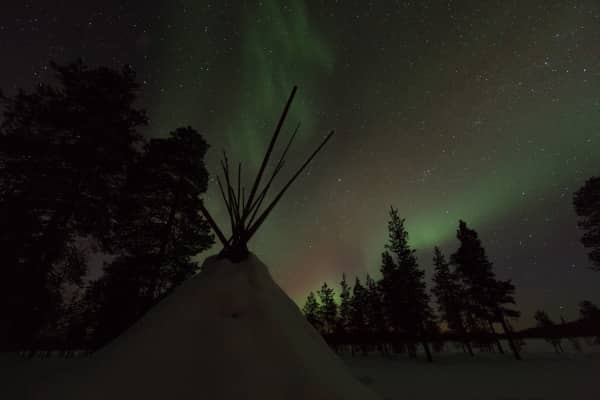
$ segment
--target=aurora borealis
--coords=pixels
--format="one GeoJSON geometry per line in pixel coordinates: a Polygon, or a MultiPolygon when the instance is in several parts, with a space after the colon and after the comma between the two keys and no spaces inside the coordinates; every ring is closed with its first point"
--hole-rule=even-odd
{"type": "MultiPolygon", "coordinates": [[[[247,175],[253,174],[293,84],[300,88],[284,131],[288,133],[301,121],[299,138],[283,175],[287,177],[330,128],[338,133],[308,171],[288,193],[251,244],[285,290],[297,301],[326,280],[337,285],[343,271],[350,275],[376,274],[386,234],[387,209],[393,204],[405,219],[422,267],[430,272],[433,246],[438,245],[449,255],[457,246],[454,234],[460,217],[477,229],[500,277],[514,279],[523,324],[528,324],[535,308],[575,318],[577,302],[585,299],[600,302],[600,274],[589,271],[571,204],[571,195],[589,176],[600,175],[600,4],[595,0],[551,1],[407,1],[397,2],[272,0],[203,2],[188,0],[156,2],[106,0],[93,11],[73,0],[64,0],[57,6],[35,1],[0,5],[0,50],[4,53],[0,85],[6,92],[47,78],[44,67],[50,59],[66,62],[82,55],[88,63],[115,66],[133,64],[143,85],[142,101],[152,119],[147,134],[156,137],[185,124],[202,131],[211,145],[208,170],[216,174],[221,149],[226,149],[233,159],[243,161],[247,175]]],[[[207,205],[223,218],[214,184],[207,205]]]]}

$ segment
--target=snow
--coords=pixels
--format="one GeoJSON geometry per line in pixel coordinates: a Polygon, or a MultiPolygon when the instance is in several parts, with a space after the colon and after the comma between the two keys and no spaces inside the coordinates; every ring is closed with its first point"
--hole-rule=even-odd
{"type": "MultiPolygon", "coordinates": [[[[428,365],[422,357],[415,361],[399,354],[391,360],[374,355],[343,358],[352,373],[385,399],[393,400],[400,399],[456,399],[517,400],[600,399],[600,387],[597,383],[600,369],[600,347],[584,347],[584,353],[573,352],[568,343],[563,344],[567,354],[553,354],[551,347],[542,341],[527,341],[523,360],[517,362],[508,355],[478,353],[474,358],[458,353],[436,355],[434,363],[428,365]]],[[[25,394],[27,385],[33,382],[39,383],[51,378],[67,377],[86,363],[77,359],[43,359],[25,360],[12,355],[0,354],[0,399],[30,399],[25,394]]],[[[197,386],[197,398],[204,398],[202,385],[197,386]]],[[[228,384],[236,384],[233,378],[228,384]]]]}
{"type": "Polygon", "coordinates": [[[523,400],[561,400],[570,399],[585,400],[600,399],[600,387],[597,382],[600,375],[600,353],[566,354],[556,354],[548,352],[524,352],[522,361],[516,361],[508,355],[490,354],[476,354],[475,358],[460,354],[440,354],[431,365],[423,360],[410,360],[404,356],[391,360],[385,360],[377,356],[347,358],[346,361],[355,375],[365,382],[385,399],[398,399],[523,400]]]}
{"type": "Polygon", "coordinates": [[[186,282],[149,312],[121,336],[88,359],[77,361],[78,367],[64,369],[59,373],[42,375],[40,384],[33,386],[30,395],[35,399],[158,399],[288,399],[367,400],[379,398],[371,390],[354,378],[349,370],[305,319],[296,305],[274,282],[265,265],[252,254],[249,259],[239,264],[211,257],[205,262],[202,272],[186,282]]]}
{"type": "MultiPolygon", "coordinates": [[[[478,353],[473,359],[458,353],[437,355],[433,364],[427,364],[422,357],[418,360],[410,360],[401,354],[390,361],[375,355],[343,358],[352,373],[385,399],[464,400],[476,399],[497,400],[529,400],[600,399],[600,387],[597,383],[600,366],[600,348],[584,347],[584,353],[577,353],[570,349],[568,343],[563,343],[567,354],[554,354],[550,346],[541,341],[527,341],[524,360],[517,362],[508,355],[478,353]]],[[[42,359],[26,360],[7,354],[0,354],[0,399],[30,399],[25,394],[27,386],[34,382],[39,383],[51,378],[66,377],[85,363],[77,359],[42,359]]],[[[199,394],[203,394],[201,386],[197,389],[199,394]]]]}

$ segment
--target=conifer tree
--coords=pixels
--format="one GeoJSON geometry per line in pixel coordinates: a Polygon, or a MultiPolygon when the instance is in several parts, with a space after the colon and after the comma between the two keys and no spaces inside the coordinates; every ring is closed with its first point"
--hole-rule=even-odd
{"type": "Polygon", "coordinates": [[[305,303],[302,310],[309,323],[311,323],[320,333],[322,329],[322,322],[321,324],[319,309],[320,311],[320,306],[314,293],[311,291],[308,295],[305,303]]]}
{"type": "Polygon", "coordinates": [[[501,280],[495,280],[488,294],[489,303],[488,304],[488,308],[493,318],[493,320],[500,323],[504,331],[505,335],[515,359],[520,360],[519,346],[513,336],[513,333],[507,318],[517,318],[521,315],[519,311],[509,307],[508,305],[515,305],[516,303],[514,297],[515,287],[510,280],[503,281],[501,280]]]}
{"type": "Polygon", "coordinates": [[[366,312],[367,328],[369,333],[377,343],[382,354],[386,355],[385,347],[383,341],[386,333],[385,313],[384,315],[383,303],[379,284],[367,273],[365,282],[366,294],[366,312]]]}
{"type": "Polygon", "coordinates": [[[392,333],[398,333],[403,320],[405,311],[401,306],[397,298],[395,287],[397,283],[396,280],[396,270],[397,268],[392,256],[388,251],[384,251],[381,256],[382,260],[380,270],[382,277],[379,283],[385,319],[392,333]]]}
{"type": "Polygon", "coordinates": [[[365,282],[366,296],[366,310],[368,328],[371,333],[375,335],[380,335],[384,333],[386,329],[385,324],[385,318],[380,288],[377,282],[367,273],[365,282]]]}
{"type": "Polygon", "coordinates": [[[337,305],[335,301],[333,288],[330,288],[325,281],[317,293],[320,304],[319,312],[321,321],[323,325],[323,330],[324,334],[330,334],[334,333],[337,323],[337,305]]]}
{"type": "Polygon", "coordinates": [[[488,315],[486,308],[487,300],[487,290],[491,287],[495,277],[492,268],[492,263],[488,260],[483,247],[478,237],[477,232],[467,227],[465,221],[459,221],[459,228],[457,231],[457,237],[460,242],[460,247],[451,257],[451,262],[466,288],[467,312],[474,319],[487,319],[488,315]]]}
{"type": "Polygon", "coordinates": [[[415,357],[414,345],[415,341],[421,341],[429,362],[432,360],[426,336],[427,332],[426,327],[433,318],[433,312],[429,304],[430,298],[427,292],[424,277],[424,271],[418,268],[415,252],[408,244],[408,233],[404,226],[404,220],[399,217],[397,210],[391,207],[390,212],[390,219],[388,223],[388,242],[385,246],[385,251],[382,256],[382,284],[384,303],[391,323],[397,332],[403,332],[409,339],[409,353],[415,357]]]}
{"type": "Polygon", "coordinates": [[[350,332],[353,338],[353,342],[359,344],[362,349],[363,353],[366,353],[366,349],[364,344],[367,334],[368,336],[367,323],[367,292],[365,288],[358,277],[356,277],[350,301],[350,332]]]}
{"type": "Polygon", "coordinates": [[[473,356],[473,352],[463,320],[464,304],[464,290],[457,274],[450,270],[450,265],[446,260],[440,249],[436,246],[434,249],[434,256],[433,261],[434,267],[433,286],[432,291],[437,300],[438,310],[442,320],[446,321],[449,331],[460,338],[463,345],[470,355],[473,356]]]}
{"type": "Polygon", "coordinates": [[[350,305],[351,297],[350,288],[347,282],[345,273],[343,273],[342,278],[340,285],[341,289],[340,294],[339,319],[338,320],[338,332],[343,335],[347,333],[349,325],[350,317],[350,305]]]}
{"type": "Polygon", "coordinates": [[[476,231],[469,228],[465,222],[461,220],[457,232],[457,237],[460,242],[460,247],[451,257],[451,261],[465,288],[465,318],[470,329],[487,326],[500,352],[504,352],[501,344],[495,332],[494,322],[500,322],[509,340],[510,347],[516,359],[520,359],[517,347],[510,337],[510,330],[506,322],[505,317],[517,317],[520,313],[506,307],[505,304],[514,304],[514,285],[509,281],[501,281],[497,280],[493,271],[492,264],[488,259],[483,246],[476,231]]]}

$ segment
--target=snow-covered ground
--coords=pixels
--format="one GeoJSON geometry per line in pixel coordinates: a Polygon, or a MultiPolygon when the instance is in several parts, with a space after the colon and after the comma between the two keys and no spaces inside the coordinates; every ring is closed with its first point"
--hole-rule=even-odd
{"type": "MultiPolygon", "coordinates": [[[[554,354],[550,346],[541,341],[529,341],[523,354],[524,360],[516,361],[508,355],[478,353],[474,359],[460,353],[445,353],[437,355],[433,364],[426,363],[424,359],[412,360],[400,355],[389,361],[376,355],[344,358],[354,375],[381,395],[383,399],[442,399],[531,400],[572,399],[583,400],[600,399],[600,346],[589,347],[582,340],[583,352],[576,352],[566,340],[563,344],[565,354],[554,354]]],[[[55,376],[69,376],[63,372],[79,367],[81,359],[42,359],[26,360],[10,355],[2,354],[0,358],[0,400],[25,399],[28,386],[32,385],[55,376]]],[[[198,385],[198,391],[201,396],[202,386],[198,385]]]]}
{"type": "Polygon", "coordinates": [[[473,358],[457,352],[434,355],[434,363],[428,364],[422,356],[417,360],[410,360],[404,356],[397,356],[392,360],[385,360],[377,356],[359,357],[344,357],[354,374],[362,381],[367,384],[385,399],[453,399],[468,400],[475,399],[498,400],[536,400],[571,399],[575,400],[600,399],[600,346],[589,346],[581,339],[582,352],[576,351],[568,341],[563,341],[564,354],[555,354],[549,344],[541,340],[529,341],[523,350],[523,361],[516,361],[510,355],[479,353],[473,358]]]}

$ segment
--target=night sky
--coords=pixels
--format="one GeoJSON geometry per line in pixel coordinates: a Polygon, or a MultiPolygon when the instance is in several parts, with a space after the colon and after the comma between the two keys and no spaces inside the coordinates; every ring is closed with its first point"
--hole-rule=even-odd
{"type": "MultiPolygon", "coordinates": [[[[377,273],[385,240],[389,205],[394,205],[405,219],[411,242],[417,249],[420,263],[430,277],[433,246],[439,245],[448,255],[459,246],[454,236],[460,217],[478,231],[500,278],[512,278],[517,288],[517,301],[524,314],[519,325],[530,325],[534,310],[544,308],[554,317],[576,318],[578,302],[585,299],[600,302],[600,273],[590,271],[571,203],[573,193],[589,177],[600,173],[600,3],[596,0],[564,1],[537,0],[435,1],[213,1],[37,1],[7,0],[0,3],[0,88],[10,94],[18,87],[29,88],[48,77],[48,61],[68,62],[80,57],[91,66],[104,65],[118,68],[131,63],[143,85],[139,104],[148,109],[151,120],[147,136],[163,136],[178,126],[191,125],[204,134],[211,146],[207,167],[214,176],[222,148],[235,160],[243,161],[247,171],[255,171],[293,84],[300,87],[285,129],[288,134],[299,121],[303,124],[286,168],[288,177],[331,128],[338,132],[306,174],[296,182],[250,245],[269,266],[280,285],[297,301],[326,280],[337,285],[343,270],[350,276],[377,273]]],[[[224,214],[212,182],[207,205],[225,228],[224,214]]]]}

